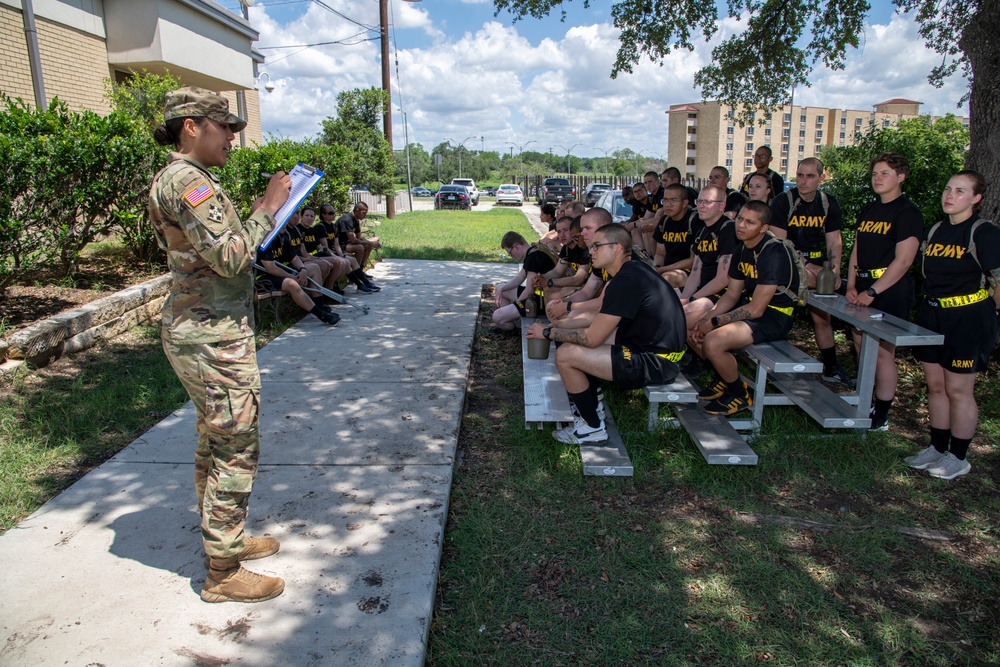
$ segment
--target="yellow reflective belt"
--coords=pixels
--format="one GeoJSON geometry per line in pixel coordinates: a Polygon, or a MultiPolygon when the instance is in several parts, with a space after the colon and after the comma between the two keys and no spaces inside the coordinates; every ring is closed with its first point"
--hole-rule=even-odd
{"type": "Polygon", "coordinates": [[[931,303],[943,308],[950,308],[968,305],[980,302],[990,297],[986,289],[981,289],[973,294],[941,298],[927,298],[931,303]]]}
{"type": "Polygon", "coordinates": [[[867,271],[863,271],[855,264],[855,269],[859,277],[867,278],[868,277],[875,279],[879,278],[886,272],[888,267],[869,270],[867,271]]]}
{"type": "MultiPolygon", "coordinates": [[[[794,312],[794,307],[779,307],[769,304],[768,303],[768,307],[772,308],[788,316],[793,316],[794,312]]],[[[748,301],[752,301],[752,297],[748,297],[748,301]]]]}
{"type": "Polygon", "coordinates": [[[654,355],[672,362],[679,362],[683,357],[685,353],[684,350],[680,352],[666,353],[654,353],[654,355]]]}
{"type": "Polygon", "coordinates": [[[768,304],[768,307],[772,308],[788,316],[792,316],[794,312],[794,307],[779,307],[768,304]]]}
{"type": "Polygon", "coordinates": [[[817,259],[823,257],[823,251],[819,250],[821,251],[811,251],[807,253],[809,259],[817,259]]]}

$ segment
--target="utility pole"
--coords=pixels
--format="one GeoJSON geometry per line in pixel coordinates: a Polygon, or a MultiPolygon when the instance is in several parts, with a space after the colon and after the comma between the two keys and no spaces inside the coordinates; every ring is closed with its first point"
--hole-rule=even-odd
{"type": "MultiPolygon", "coordinates": [[[[388,0],[379,0],[380,35],[381,47],[381,67],[382,87],[385,93],[385,98],[383,102],[383,113],[384,135],[391,152],[392,146],[392,123],[389,49],[388,26],[388,0]]],[[[393,191],[386,200],[386,217],[391,220],[395,218],[395,192],[393,191]]]]}

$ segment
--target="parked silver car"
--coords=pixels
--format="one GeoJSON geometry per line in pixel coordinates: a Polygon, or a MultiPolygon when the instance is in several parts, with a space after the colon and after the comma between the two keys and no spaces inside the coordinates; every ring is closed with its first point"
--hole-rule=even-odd
{"type": "Polygon", "coordinates": [[[624,200],[621,190],[610,190],[603,193],[597,202],[596,207],[604,208],[610,212],[614,223],[620,223],[629,219],[632,215],[632,207],[624,200]]]}
{"type": "Polygon", "coordinates": [[[523,193],[519,185],[512,184],[503,184],[498,188],[495,196],[496,200],[496,205],[515,205],[519,206],[523,205],[523,193]]]}

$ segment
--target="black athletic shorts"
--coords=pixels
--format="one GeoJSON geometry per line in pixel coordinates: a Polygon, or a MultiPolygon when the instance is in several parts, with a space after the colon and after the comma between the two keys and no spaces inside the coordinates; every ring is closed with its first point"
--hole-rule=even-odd
{"type": "Polygon", "coordinates": [[[743,320],[751,328],[753,344],[785,339],[791,331],[794,321],[794,317],[781,312],[771,307],[767,307],[761,317],[753,320],[743,320]]]}
{"type": "Polygon", "coordinates": [[[636,389],[651,385],[669,384],[673,382],[679,372],[678,364],[648,352],[634,352],[624,345],[611,345],[612,365],[612,380],[623,389],[636,389]]]}
{"type": "Polygon", "coordinates": [[[917,324],[945,336],[943,345],[933,346],[916,346],[912,348],[914,356],[921,362],[937,364],[949,372],[958,373],[975,373],[987,370],[990,356],[997,338],[998,326],[993,299],[989,298],[978,303],[950,308],[934,307],[925,300],[919,306],[917,324]]]}
{"type": "Polygon", "coordinates": [[[284,278],[266,274],[268,275],[261,275],[256,278],[256,284],[262,284],[272,291],[282,291],[282,283],[284,278]]]}
{"type": "MultiPolygon", "coordinates": [[[[884,292],[877,295],[869,307],[873,308],[908,321],[915,302],[914,282],[911,274],[905,274],[898,282],[884,292]]],[[[859,295],[863,293],[875,283],[874,279],[867,279],[858,277],[856,281],[856,289],[859,295]]]]}

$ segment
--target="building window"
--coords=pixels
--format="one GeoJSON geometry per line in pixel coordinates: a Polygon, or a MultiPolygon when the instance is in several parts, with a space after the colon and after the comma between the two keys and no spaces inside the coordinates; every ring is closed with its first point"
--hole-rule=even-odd
{"type": "Polygon", "coordinates": [[[847,120],[846,116],[842,116],[840,120],[841,120],[841,125],[845,125],[847,124],[847,120]]]}
{"type": "Polygon", "coordinates": [[[687,145],[687,149],[690,150],[695,150],[696,148],[696,143],[692,142],[688,142],[687,145]]]}
{"type": "Polygon", "coordinates": [[[748,152],[753,152],[754,150],[754,143],[752,142],[747,142],[745,145],[747,153],[748,152]]]}
{"type": "Polygon", "coordinates": [[[804,130],[800,130],[799,132],[799,136],[800,138],[804,138],[806,135],[806,131],[804,130]]]}
{"type": "Polygon", "coordinates": [[[787,169],[788,164],[788,160],[787,158],[783,158],[782,157],[780,166],[783,171],[787,169]]]}
{"type": "Polygon", "coordinates": [[[804,113],[800,115],[800,121],[801,123],[805,123],[806,121],[806,114],[804,113]]]}
{"type": "Polygon", "coordinates": [[[805,148],[804,144],[800,144],[798,147],[798,151],[800,154],[805,152],[805,148]]]}
{"type": "Polygon", "coordinates": [[[781,145],[781,152],[786,155],[789,151],[789,143],[785,143],[781,145]]]}
{"type": "Polygon", "coordinates": [[[753,167],[753,159],[751,158],[747,158],[745,162],[745,168],[749,169],[753,167]]]}
{"type": "Polygon", "coordinates": [[[746,128],[746,136],[750,137],[754,135],[754,129],[752,126],[746,128]]]}
{"type": "Polygon", "coordinates": [[[765,131],[765,137],[768,138],[771,136],[771,129],[769,128],[765,128],[764,133],[765,131]]]}
{"type": "Polygon", "coordinates": [[[694,166],[695,164],[695,158],[690,157],[686,159],[686,165],[689,166],[694,166]]]}
{"type": "Polygon", "coordinates": [[[727,129],[727,134],[729,135],[733,135],[734,133],[734,128],[733,126],[729,126],[727,129]]]}
{"type": "Polygon", "coordinates": [[[691,126],[687,128],[687,132],[692,135],[697,134],[697,127],[695,126],[691,126]]]}
{"type": "Polygon", "coordinates": [[[857,127],[861,127],[863,123],[863,119],[861,118],[857,118],[855,122],[855,126],[857,127]]]}
{"type": "Polygon", "coordinates": [[[823,125],[825,119],[824,115],[818,115],[816,120],[816,124],[819,125],[823,125]]]}
{"type": "Polygon", "coordinates": [[[823,130],[817,130],[816,133],[816,139],[819,140],[823,138],[823,130]]]}
{"type": "Polygon", "coordinates": [[[823,148],[823,145],[819,144],[816,144],[814,148],[814,154],[818,156],[823,148]]]}
{"type": "Polygon", "coordinates": [[[786,138],[790,137],[790,129],[785,127],[782,131],[782,138],[786,138]]]}
{"type": "Polygon", "coordinates": [[[842,131],[839,133],[839,137],[842,141],[843,140],[846,138],[846,132],[842,131]]]}
{"type": "Polygon", "coordinates": [[[731,142],[726,144],[726,149],[728,152],[732,152],[734,144],[731,142]]]}
{"type": "Polygon", "coordinates": [[[727,158],[725,162],[725,166],[730,169],[733,165],[733,159],[731,158],[727,158]]]}
{"type": "Polygon", "coordinates": [[[688,119],[697,119],[697,114],[695,113],[688,113],[688,119]]]}
{"type": "Polygon", "coordinates": [[[786,123],[790,123],[792,117],[791,113],[785,113],[783,118],[783,122],[786,123]]]}
{"type": "Polygon", "coordinates": [[[883,127],[885,128],[889,128],[891,124],[890,120],[887,119],[883,121],[883,127]]]}

